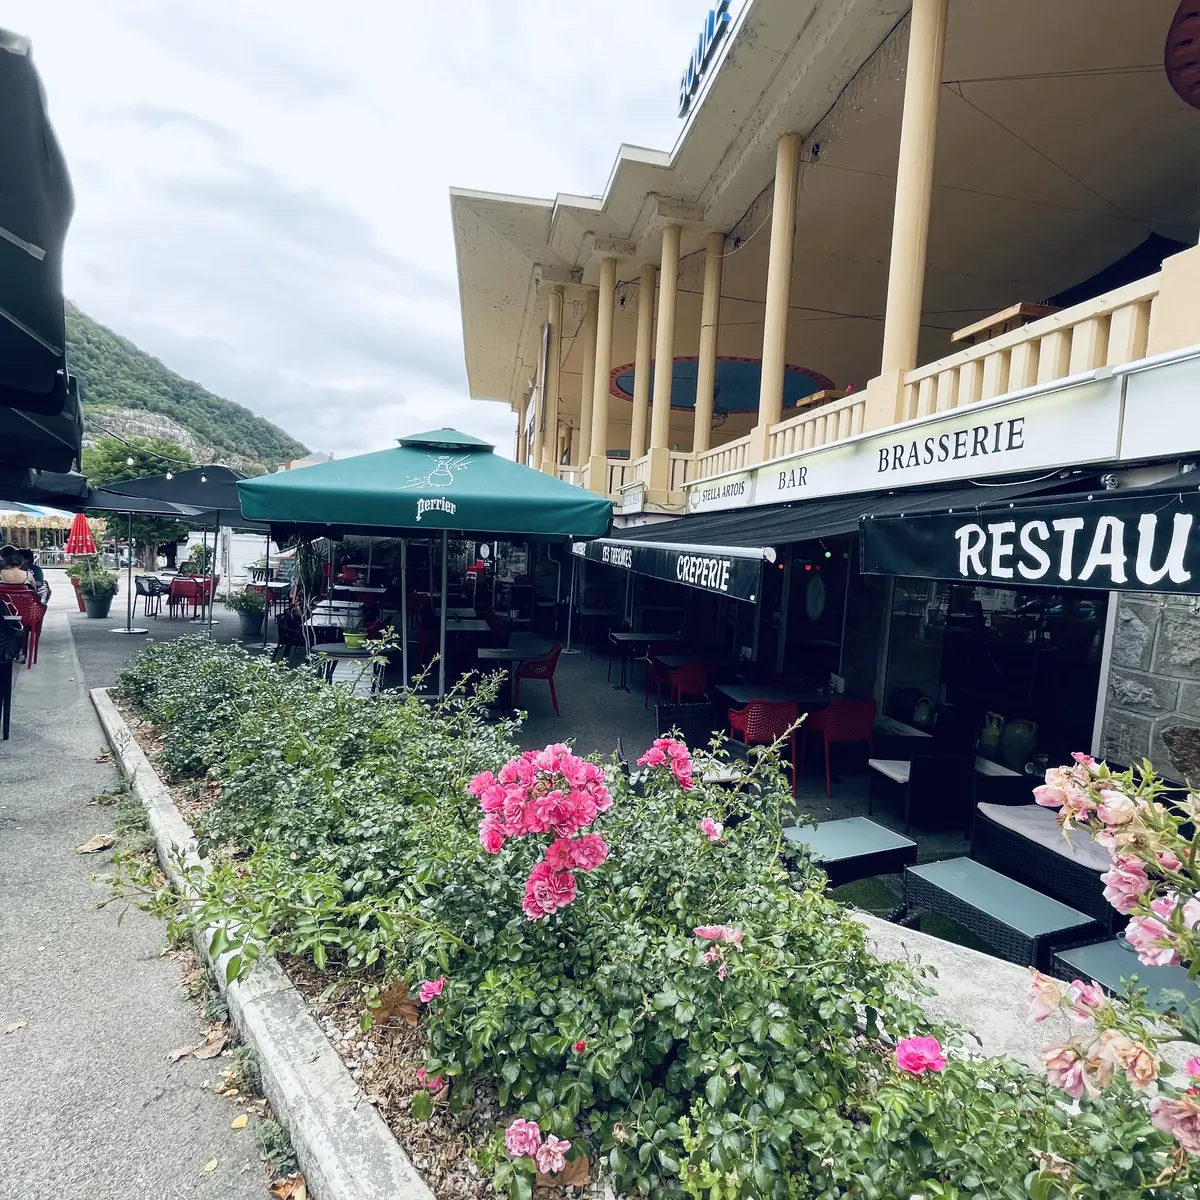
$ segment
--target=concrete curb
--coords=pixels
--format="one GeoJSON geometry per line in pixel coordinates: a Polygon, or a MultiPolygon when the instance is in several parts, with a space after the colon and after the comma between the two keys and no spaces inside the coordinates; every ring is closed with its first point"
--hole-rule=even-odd
{"type": "MultiPolygon", "coordinates": [[[[245,1043],[253,1047],[260,1060],[264,1091],[277,1117],[287,1128],[311,1194],[321,1200],[433,1200],[433,1195],[374,1108],[368,1102],[286,975],[272,958],[260,961],[246,981],[225,985],[227,954],[214,960],[208,949],[212,931],[196,931],[197,949],[212,968],[227,1000],[232,1023],[245,1043]]],[[[163,869],[175,888],[184,896],[195,895],[189,874],[210,869],[197,853],[197,839],[105,689],[92,689],[91,698],[119,768],[145,806],[163,869]]]]}

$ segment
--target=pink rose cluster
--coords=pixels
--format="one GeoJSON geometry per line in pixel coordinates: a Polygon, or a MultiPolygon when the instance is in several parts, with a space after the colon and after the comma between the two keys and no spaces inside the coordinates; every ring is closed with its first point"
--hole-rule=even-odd
{"type": "Polygon", "coordinates": [[[694,928],[693,933],[700,941],[711,943],[701,957],[701,961],[707,965],[715,965],[718,979],[724,981],[728,973],[728,965],[725,955],[725,946],[731,946],[740,952],[744,938],[743,931],[739,928],[727,925],[707,925],[694,928]]]}
{"type": "Polygon", "coordinates": [[[1094,1021],[1096,1013],[1107,1001],[1101,986],[1094,983],[1086,983],[1077,979],[1067,986],[1030,967],[1031,981],[1028,991],[1030,1002],[1029,1019],[1037,1024],[1054,1013],[1065,1009],[1069,1020],[1074,1024],[1085,1025],[1094,1021]]]}
{"type": "Polygon", "coordinates": [[[571,1143],[548,1134],[544,1138],[537,1122],[518,1118],[509,1125],[505,1135],[506,1149],[513,1158],[529,1157],[533,1159],[539,1172],[548,1175],[559,1174],[566,1166],[566,1151],[571,1149],[571,1143]]]}
{"type": "Polygon", "coordinates": [[[944,1071],[947,1060],[942,1047],[937,1039],[932,1037],[911,1037],[897,1041],[895,1054],[897,1065],[904,1072],[915,1075],[921,1075],[928,1072],[939,1073],[944,1071]]]}
{"type": "Polygon", "coordinates": [[[608,847],[601,835],[580,833],[613,804],[600,767],[571,753],[566,745],[554,744],[541,751],[528,751],[504,765],[497,776],[485,771],[470,781],[469,792],[478,799],[484,815],[479,830],[480,842],[489,854],[498,853],[508,839],[524,836],[550,834],[555,838],[527,879],[522,908],[529,920],[541,920],[573,901],[578,891],[574,871],[590,872],[603,864],[608,855],[608,847]]]}
{"type": "Polygon", "coordinates": [[[668,765],[676,781],[683,790],[691,790],[694,786],[692,762],[689,750],[685,743],[669,738],[656,738],[652,745],[637,761],[637,765],[655,768],[668,765]]]}

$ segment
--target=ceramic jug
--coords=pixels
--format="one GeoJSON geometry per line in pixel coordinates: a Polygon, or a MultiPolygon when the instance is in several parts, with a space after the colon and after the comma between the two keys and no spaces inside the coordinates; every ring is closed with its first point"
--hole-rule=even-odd
{"type": "Polygon", "coordinates": [[[933,702],[929,697],[921,696],[913,712],[911,722],[914,727],[921,729],[927,729],[933,724],[933,702]]]}
{"type": "Polygon", "coordinates": [[[997,759],[1004,725],[1004,718],[1000,713],[990,712],[986,714],[985,725],[981,731],[976,744],[976,751],[979,756],[990,759],[997,759]]]}
{"type": "Polygon", "coordinates": [[[1000,737],[999,750],[999,758],[1002,764],[1014,770],[1021,771],[1036,749],[1038,739],[1036,722],[1022,718],[1016,718],[1007,722],[1000,737]]]}

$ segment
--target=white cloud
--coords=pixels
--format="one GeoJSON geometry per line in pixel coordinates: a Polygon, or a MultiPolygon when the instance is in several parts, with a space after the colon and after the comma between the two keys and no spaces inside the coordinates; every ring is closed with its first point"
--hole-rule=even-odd
{"type": "Polygon", "coordinates": [[[511,450],[514,419],[504,407],[467,400],[448,196],[450,185],[540,195],[601,190],[621,140],[666,149],[677,135],[676,81],[706,8],[704,0],[623,0],[413,3],[360,0],[341,5],[263,0],[9,0],[3,24],[30,37],[77,191],[76,217],[67,243],[66,292],[88,312],[190,377],[275,421],[314,448],[346,454],[384,447],[406,433],[450,423],[511,450]]]}

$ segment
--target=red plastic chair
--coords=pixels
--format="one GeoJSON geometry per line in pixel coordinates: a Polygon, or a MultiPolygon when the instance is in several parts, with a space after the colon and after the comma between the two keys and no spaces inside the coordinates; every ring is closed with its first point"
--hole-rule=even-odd
{"type": "Polygon", "coordinates": [[[197,615],[199,607],[203,602],[203,592],[199,583],[193,579],[174,579],[171,584],[168,599],[168,607],[169,615],[173,616],[179,608],[191,604],[193,618],[197,615]]]}
{"type": "Polygon", "coordinates": [[[547,654],[537,658],[518,663],[513,678],[513,705],[519,707],[519,689],[521,679],[544,679],[548,682],[553,706],[556,715],[560,715],[554,681],[554,676],[558,660],[562,650],[561,644],[555,644],[547,654]]]}
{"type": "Polygon", "coordinates": [[[826,790],[827,798],[831,796],[830,763],[830,746],[835,743],[867,743],[869,756],[872,748],[876,709],[875,701],[836,700],[809,717],[803,728],[799,769],[804,770],[806,744],[810,735],[820,733],[824,743],[826,790]]]}
{"type": "Polygon", "coordinates": [[[0,584],[0,601],[5,602],[10,610],[19,617],[26,636],[26,665],[28,670],[37,663],[39,640],[46,608],[30,588],[19,584],[0,584]]]}
{"type": "Polygon", "coordinates": [[[646,663],[644,708],[648,708],[648,699],[652,685],[656,692],[656,703],[661,703],[663,686],[668,683],[669,670],[657,660],[657,655],[669,653],[678,648],[672,644],[650,643],[647,648],[645,655],[634,661],[646,663]]]}
{"type": "MultiPolygon", "coordinates": [[[[772,702],[760,700],[753,700],[742,709],[729,711],[731,733],[748,745],[770,745],[779,739],[798,719],[798,706],[793,702],[772,702]]],[[[793,797],[796,792],[797,769],[796,764],[797,739],[794,729],[788,738],[791,753],[793,797]]]]}
{"type": "Polygon", "coordinates": [[[710,664],[694,662],[687,662],[668,672],[666,681],[670,690],[671,703],[682,703],[688,697],[705,698],[713,670],[710,664]]]}

